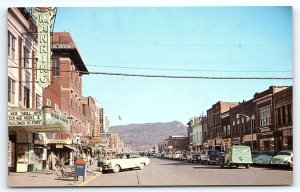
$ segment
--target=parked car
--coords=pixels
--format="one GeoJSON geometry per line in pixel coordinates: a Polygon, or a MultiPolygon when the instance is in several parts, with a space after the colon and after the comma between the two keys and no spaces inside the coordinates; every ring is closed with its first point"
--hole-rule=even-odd
{"type": "Polygon", "coordinates": [[[108,171],[112,170],[115,173],[119,172],[120,170],[134,168],[139,168],[140,170],[144,168],[145,166],[149,165],[150,161],[148,157],[142,157],[137,153],[123,153],[118,155],[113,159],[105,160],[104,159],[102,170],[104,171],[108,171]]]}
{"type": "Polygon", "coordinates": [[[183,161],[186,160],[187,160],[188,151],[182,151],[182,153],[180,157],[179,156],[179,160],[183,161]]]}
{"type": "Polygon", "coordinates": [[[199,162],[199,158],[201,154],[201,152],[193,151],[194,152],[189,152],[187,155],[187,161],[190,162],[199,162]]]}
{"type": "Polygon", "coordinates": [[[259,151],[259,153],[256,157],[252,157],[253,163],[253,164],[258,165],[269,165],[271,160],[274,155],[276,155],[276,152],[274,151],[259,151]]]}
{"type": "Polygon", "coordinates": [[[240,165],[242,166],[246,166],[244,167],[249,168],[251,164],[253,164],[251,155],[251,151],[249,146],[235,145],[231,146],[230,146],[225,149],[225,155],[221,162],[221,167],[225,166],[225,165],[229,167],[229,168],[233,166],[239,167],[240,165]]]}
{"type": "Polygon", "coordinates": [[[283,165],[288,166],[292,168],[293,166],[293,151],[291,150],[283,150],[279,152],[277,152],[279,153],[275,156],[271,158],[270,163],[272,165],[283,165]]]}
{"type": "Polygon", "coordinates": [[[221,163],[222,157],[219,151],[217,150],[208,150],[207,153],[208,159],[207,163],[210,164],[212,163],[213,164],[217,163],[221,163]]]}
{"type": "Polygon", "coordinates": [[[182,157],[182,151],[175,151],[172,155],[172,159],[179,160],[180,158],[181,155],[182,157]]]}

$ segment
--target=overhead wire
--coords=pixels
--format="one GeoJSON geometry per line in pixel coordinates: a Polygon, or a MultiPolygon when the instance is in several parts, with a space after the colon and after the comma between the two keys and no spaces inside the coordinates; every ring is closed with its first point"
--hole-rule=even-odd
{"type": "MultiPolygon", "coordinates": [[[[227,76],[229,77],[221,76],[191,76],[171,75],[154,75],[146,74],[126,73],[121,73],[103,72],[99,72],[83,71],[75,70],[77,71],[64,70],[44,69],[39,69],[35,68],[35,70],[54,71],[65,72],[74,73],[78,73],[92,75],[90,74],[100,75],[119,76],[136,77],[155,78],[162,78],[181,79],[202,79],[221,80],[291,80],[294,78],[292,77],[254,77],[256,76],[248,77],[237,77],[227,76]]],[[[22,69],[33,69],[30,67],[21,67],[22,69]]],[[[8,66],[10,68],[20,68],[20,67],[8,66]]]]}

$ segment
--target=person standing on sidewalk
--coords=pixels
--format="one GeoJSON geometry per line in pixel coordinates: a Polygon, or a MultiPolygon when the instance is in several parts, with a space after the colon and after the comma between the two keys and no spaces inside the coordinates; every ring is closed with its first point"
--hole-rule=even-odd
{"type": "Polygon", "coordinates": [[[104,156],[102,152],[100,151],[98,155],[98,164],[99,170],[101,173],[103,164],[104,158],[104,156]]]}

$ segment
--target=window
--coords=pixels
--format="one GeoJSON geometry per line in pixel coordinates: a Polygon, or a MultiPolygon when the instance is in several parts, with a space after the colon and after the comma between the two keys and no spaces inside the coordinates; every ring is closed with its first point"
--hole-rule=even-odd
{"type": "Polygon", "coordinates": [[[23,63],[24,61],[23,65],[26,69],[27,68],[29,67],[30,53],[28,49],[24,46],[24,54],[23,63]]]}
{"type": "Polygon", "coordinates": [[[259,109],[260,119],[260,126],[266,126],[271,124],[271,109],[270,105],[263,107],[259,109]]]}
{"type": "Polygon", "coordinates": [[[290,103],[287,107],[287,111],[288,121],[289,123],[292,122],[292,108],[290,103]]]}
{"type": "Polygon", "coordinates": [[[60,76],[60,68],[59,61],[59,57],[53,57],[52,60],[52,72],[53,76],[60,76]]]}
{"type": "Polygon", "coordinates": [[[51,108],[51,100],[47,99],[47,106],[50,106],[51,108]]]}
{"type": "Polygon", "coordinates": [[[283,106],[282,109],[282,123],[285,124],[286,122],[286,113],[285,106],[283,106]]]}
{"type": "Polygon", "coordinates": [[[227,135],[230,135],[231,134],[230,125],[227,125],[227,135]]]}
{"type": "Polygon", "coordinates": [[[15,81],[12,79],[8,77],[8,102],[12,103],[13,105],[15,102],[15,87],[16,81],[15,81]]]}
{"type": "Polygon", "coordinates": [[[54,104],[54,108],[55,110],[59,110],[59,106],[56,104],[54,104]]]}
{"type": "Polygon", "coordinates": [[[13,61],[15,58],[15,52],[16,46],[15,48],[16,44],[16,37],[14,37],[9,31],[8,34],[8,55],[13,61]]]}
{"type": "Polygon", "coordinates": [[[36,94],[36,109],[41,109],[42,107],[41,100],[41,96],[38,94],[36,94]]]}
{"type": "Polygon", "coordinates": [[[26,87],[24,87],[24,94],[23,103],[26,108],[30,108],[30,89],[26,87]]]}
{"type": "Polygon", "coordinates": [[[280,125],[281,125],[281,108],[277,108],[277,124],[280,125]]]}

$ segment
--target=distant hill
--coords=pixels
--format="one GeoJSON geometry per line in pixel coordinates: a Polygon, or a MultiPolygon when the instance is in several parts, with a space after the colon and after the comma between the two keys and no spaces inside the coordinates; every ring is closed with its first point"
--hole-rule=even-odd
{"type": "Polygon", "coordinates": [[[157,145],[165,139],[172,135],[180,135],[187,136],[187,127],[180,122],[176,121],[162,123],[160,122],[156,123],[134,124],[115,126],[110,127],[110,133],[118,133],[121,138],[124,142],[126,146],[133,150],[142,151],[151,148],[155,145],[157,145]]]}

